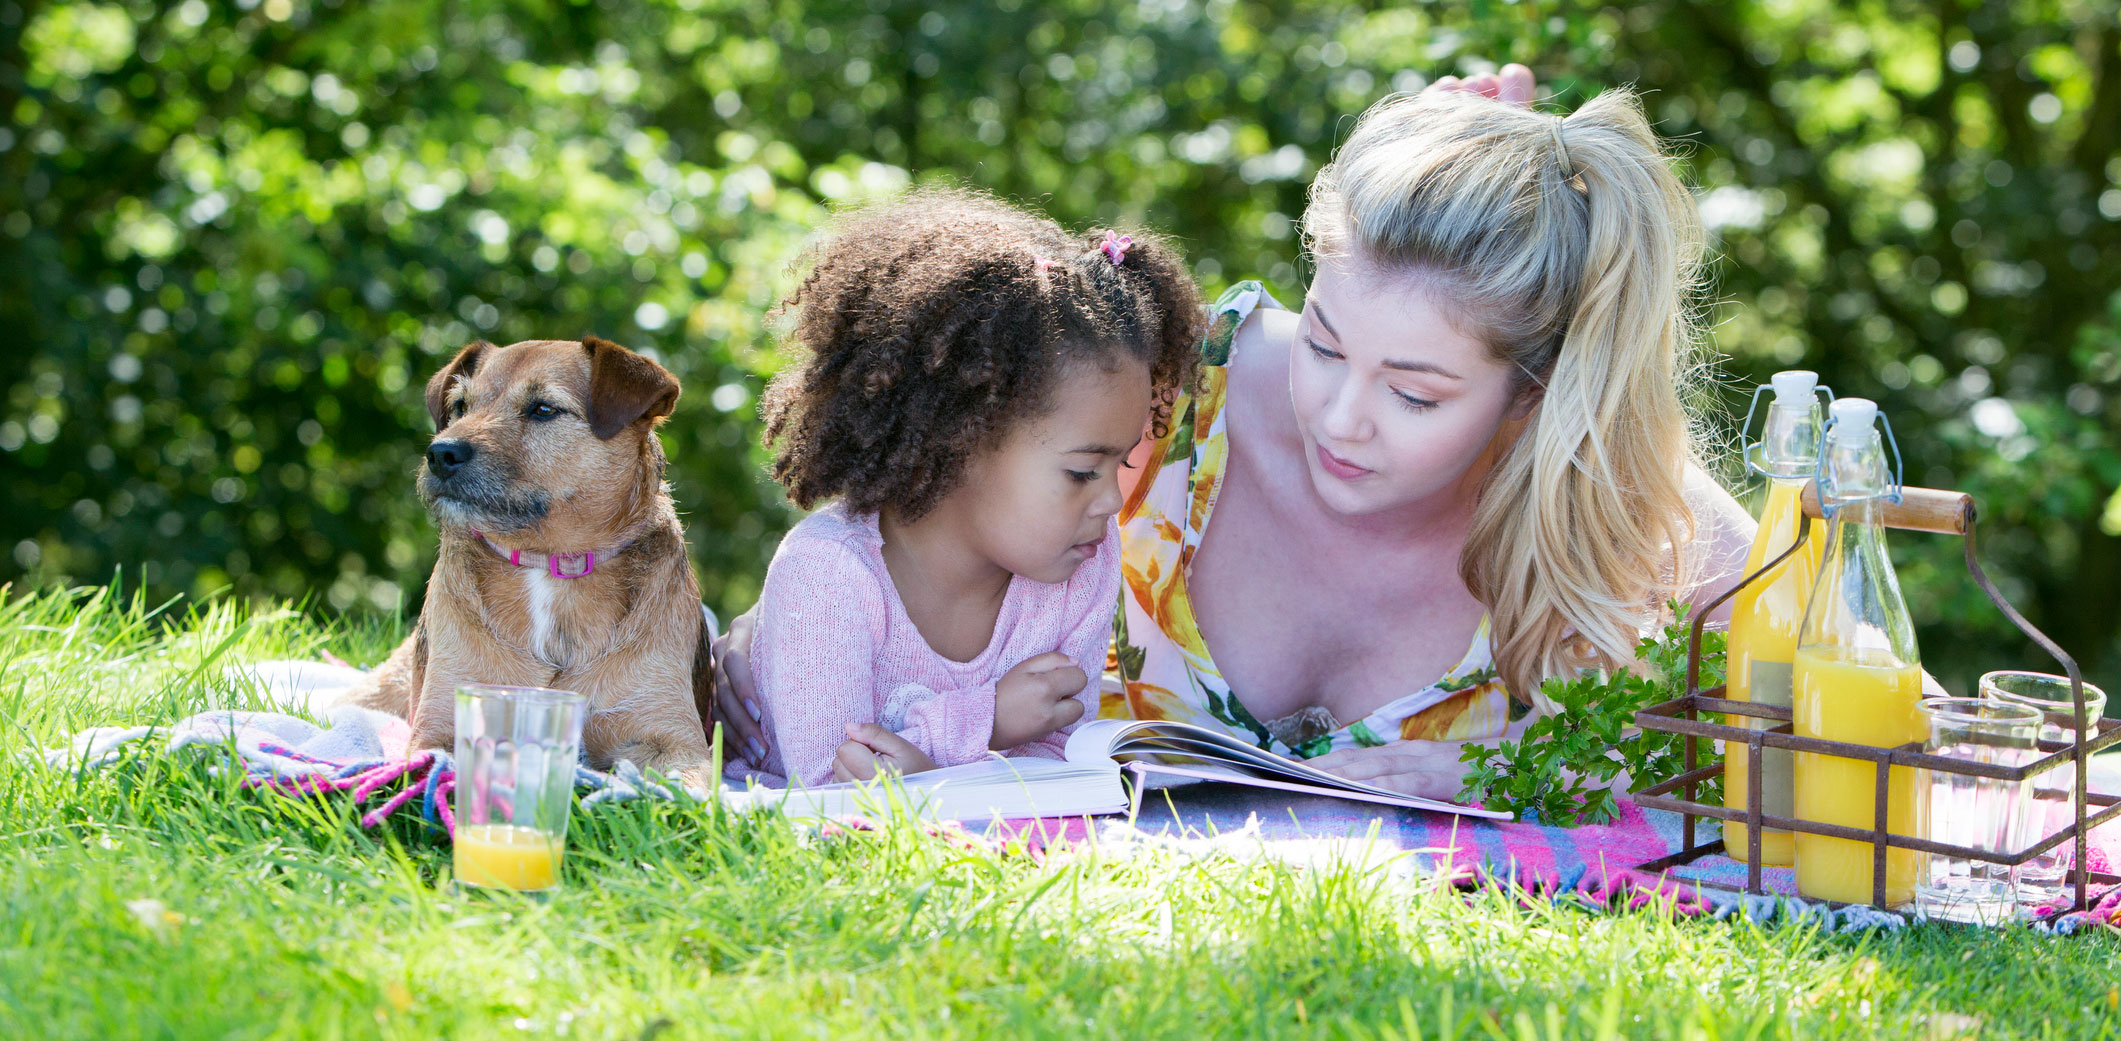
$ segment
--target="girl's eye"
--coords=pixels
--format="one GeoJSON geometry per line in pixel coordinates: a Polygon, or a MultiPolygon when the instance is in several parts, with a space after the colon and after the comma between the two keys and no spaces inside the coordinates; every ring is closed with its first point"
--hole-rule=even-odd
{"type": "Polygon", "coordinates": [[[535,421],[548,421],[557,417],[562,414],[561,410],[546,402],[537,402],[526,408],[526,416],[535,421]]]}
{"type": "Polygon", "coordinates": [[[1420,412],[1436,407],[1439,402],[1415,397],[1397,389],[1393,389],[1392,394],[1402,405],[1411,411],[1420,412]]]}
{"type": "Polygon", "coordinates": [[[1070,478],[1079,483],[1087,484],[1096,481],[1099,475],[1097,471],[1082,471],[1068,470],[1066,472],[1070,478]]]}
{"type": "Polygon", "coordinates": [[[1305,340],[1306,347],[1316,356],[1324,360],[1340,360],[1342,355],[1324,348],[1313,339],[1306,335],[1305,340]]]}

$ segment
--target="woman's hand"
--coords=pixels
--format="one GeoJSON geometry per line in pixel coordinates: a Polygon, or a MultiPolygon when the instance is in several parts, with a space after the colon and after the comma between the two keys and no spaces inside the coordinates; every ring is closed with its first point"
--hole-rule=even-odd
{"type": "Polygon", "coordinates": [[[1408,795],[1442,801],[1456,801],[1467,766],[1459,758],[1464,741],[1401,740],[1374,747],[1342,749],[1307,760],[1306,764],[1344,778],[1408,795]]]}
{"type": "Polygon", "coordinates": [[[724,747],[755,769],[764,768],[767,750],[753,676],[748,658],[753,632],[753,611],[747,611],[730,622],[728,632],[717,637],[712,644],[715,716],[725,733],[724,747]]]}
{"type": "Polygon", "coordinates": [[[1515,105],[1530,106],[1537,89],[1535,79],[1530,69],[1522,64],[1508,63],[1496,73],[1487,73],[1461,79],[1456,76],[1442,76],[1425,89],[1441,91],[1467,91],[1515,105]]]}

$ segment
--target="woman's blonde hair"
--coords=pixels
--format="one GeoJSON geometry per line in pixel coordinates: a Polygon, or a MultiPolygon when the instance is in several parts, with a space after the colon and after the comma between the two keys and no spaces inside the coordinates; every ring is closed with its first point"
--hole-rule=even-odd
{"type": "Polygon", "coordinates": [[[1694,536],[1695,519],[1683,492],[1686,465],[1698,459],[1695,433],[1683,400],[1695,376],[1693,306],[1704,252],[1698,214],[1632,93],[1612,89],[1563,118],[1455,91],[1393,96],[1371,107],[1313,186],[1303,225],[1308,247],[1318,256],[1352,256],[1390,271],[1407,271],[1438,296],[1467,334],[1481,338],[1514,370],[1520,393],[1537,395],[1518,435],[1500,450],[1482,483],[1459,569],[1469,591],[1488,608],[1495,665],[1514,696],[1531,702],[1542,679],[1589,666],[1632,666],[1639,634],[1685,579],[1682,551],[1694,536]]]}

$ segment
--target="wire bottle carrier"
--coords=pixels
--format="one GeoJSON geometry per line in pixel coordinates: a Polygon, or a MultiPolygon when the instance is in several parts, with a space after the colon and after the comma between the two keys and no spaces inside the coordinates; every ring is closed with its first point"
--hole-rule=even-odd
{"type": "MultiPolygon", "coordinates": [[[[2040,758],[2015,767],[1924,754],[1920,741],[1889,748],[1798,736],[1792,731],[1792,708],[1725,698],[1723,685],[1704,690],[1699,687],[1700,646],[1704,620],[1719,606],[1804,547],[1812,526],[1803,524],[1793,545],[1694,614],[1691,633],[1685,696],[1639,710],[1633,721],[1645,730],[1684,735],[1684,773],[1632,794],[1637,804],[1683,815],[1682,845],[1678,851],[1638,866],[1642,871],[1663,871],[1724,850],[1722,839],[1696,843],[1699,818],[1746,823],[1749,849],[1746,893],[1763,894],[1760,842],[1763,827],[1867,842],[1872,848],[1872,905],[1886,908],[1887,850],[1897,848],[2016,867],[2069,841],[2075,845],[2070,878],[2076,910],[2088,909],[2091,884],[2121,884],[2121,875],[2090,871],[2087,855],[2089,829],[2121,815],[2121,795],[2088,792],[2087,760],[2091,754],[2121,742],[2121,720],[2087,720],[2082,678],[2076,661],[2009,604],[1979,566],[1975,538],[1976,505],[1969,494],[1946,490],[1906,488],[1882,510],[1886,528],[1962,536],[1966,566],[1978,586],[2009,620],[2060,663],[2070,682],[2075,714],[2049,713],[2048,721],[2071,729],[2075,742],[2039,741],[2040,758]],[[1988,852],[1890,832],[1887,823],[1890,768],[1903,767],[2015,782],[2022,781],[2074,762],[2073,818],[2058,830],[2033,837],[2023,848],[2009,853],[1988,852]],[[1874,764],[1875,788],[1873,827],[1864,829],[1763,812],[1762,752],[1766,747],[1833,756],[1874,764]],[[1748,805],[1736,810],[1698,799],[1698,787],[1724,770],[1722,763],[1698,766],[1698,742],[1703,739],[1723,741],[1726,757],[1744,755],[1748,805]],[[1711,720],[1737,715],[1770,722],[1766,730],[1711,720]]],[[[1804,489],[1806,517],[1824,518],[1816,480],[1804,489]]],[[[1702,881],[1703,887],[1736,890],[1732,887],[1702,881]]]]}

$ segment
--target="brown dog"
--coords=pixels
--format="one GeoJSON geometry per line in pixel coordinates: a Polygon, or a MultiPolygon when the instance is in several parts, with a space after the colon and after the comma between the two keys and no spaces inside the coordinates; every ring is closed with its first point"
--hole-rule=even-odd
{"type": "Polygon", "coordinates": [[[350,700],[409,718],[414,750],[453,746],[455,687],[467,683],[553,687],[585,693],[591,701],[582,744],[590,765],[603,768],[622,758],[709,786],[710,641],[678,520],[664,480],[665,458],[653,428],[673,410],[679,382],[655,361],[591,336],[581,341],[527,341],[500,348],[480,341],[467,347],[426,385],[426,403],[437,427],[419,478],[419,493],[441,533],[441,546],[416,629],[350,700]]]}

